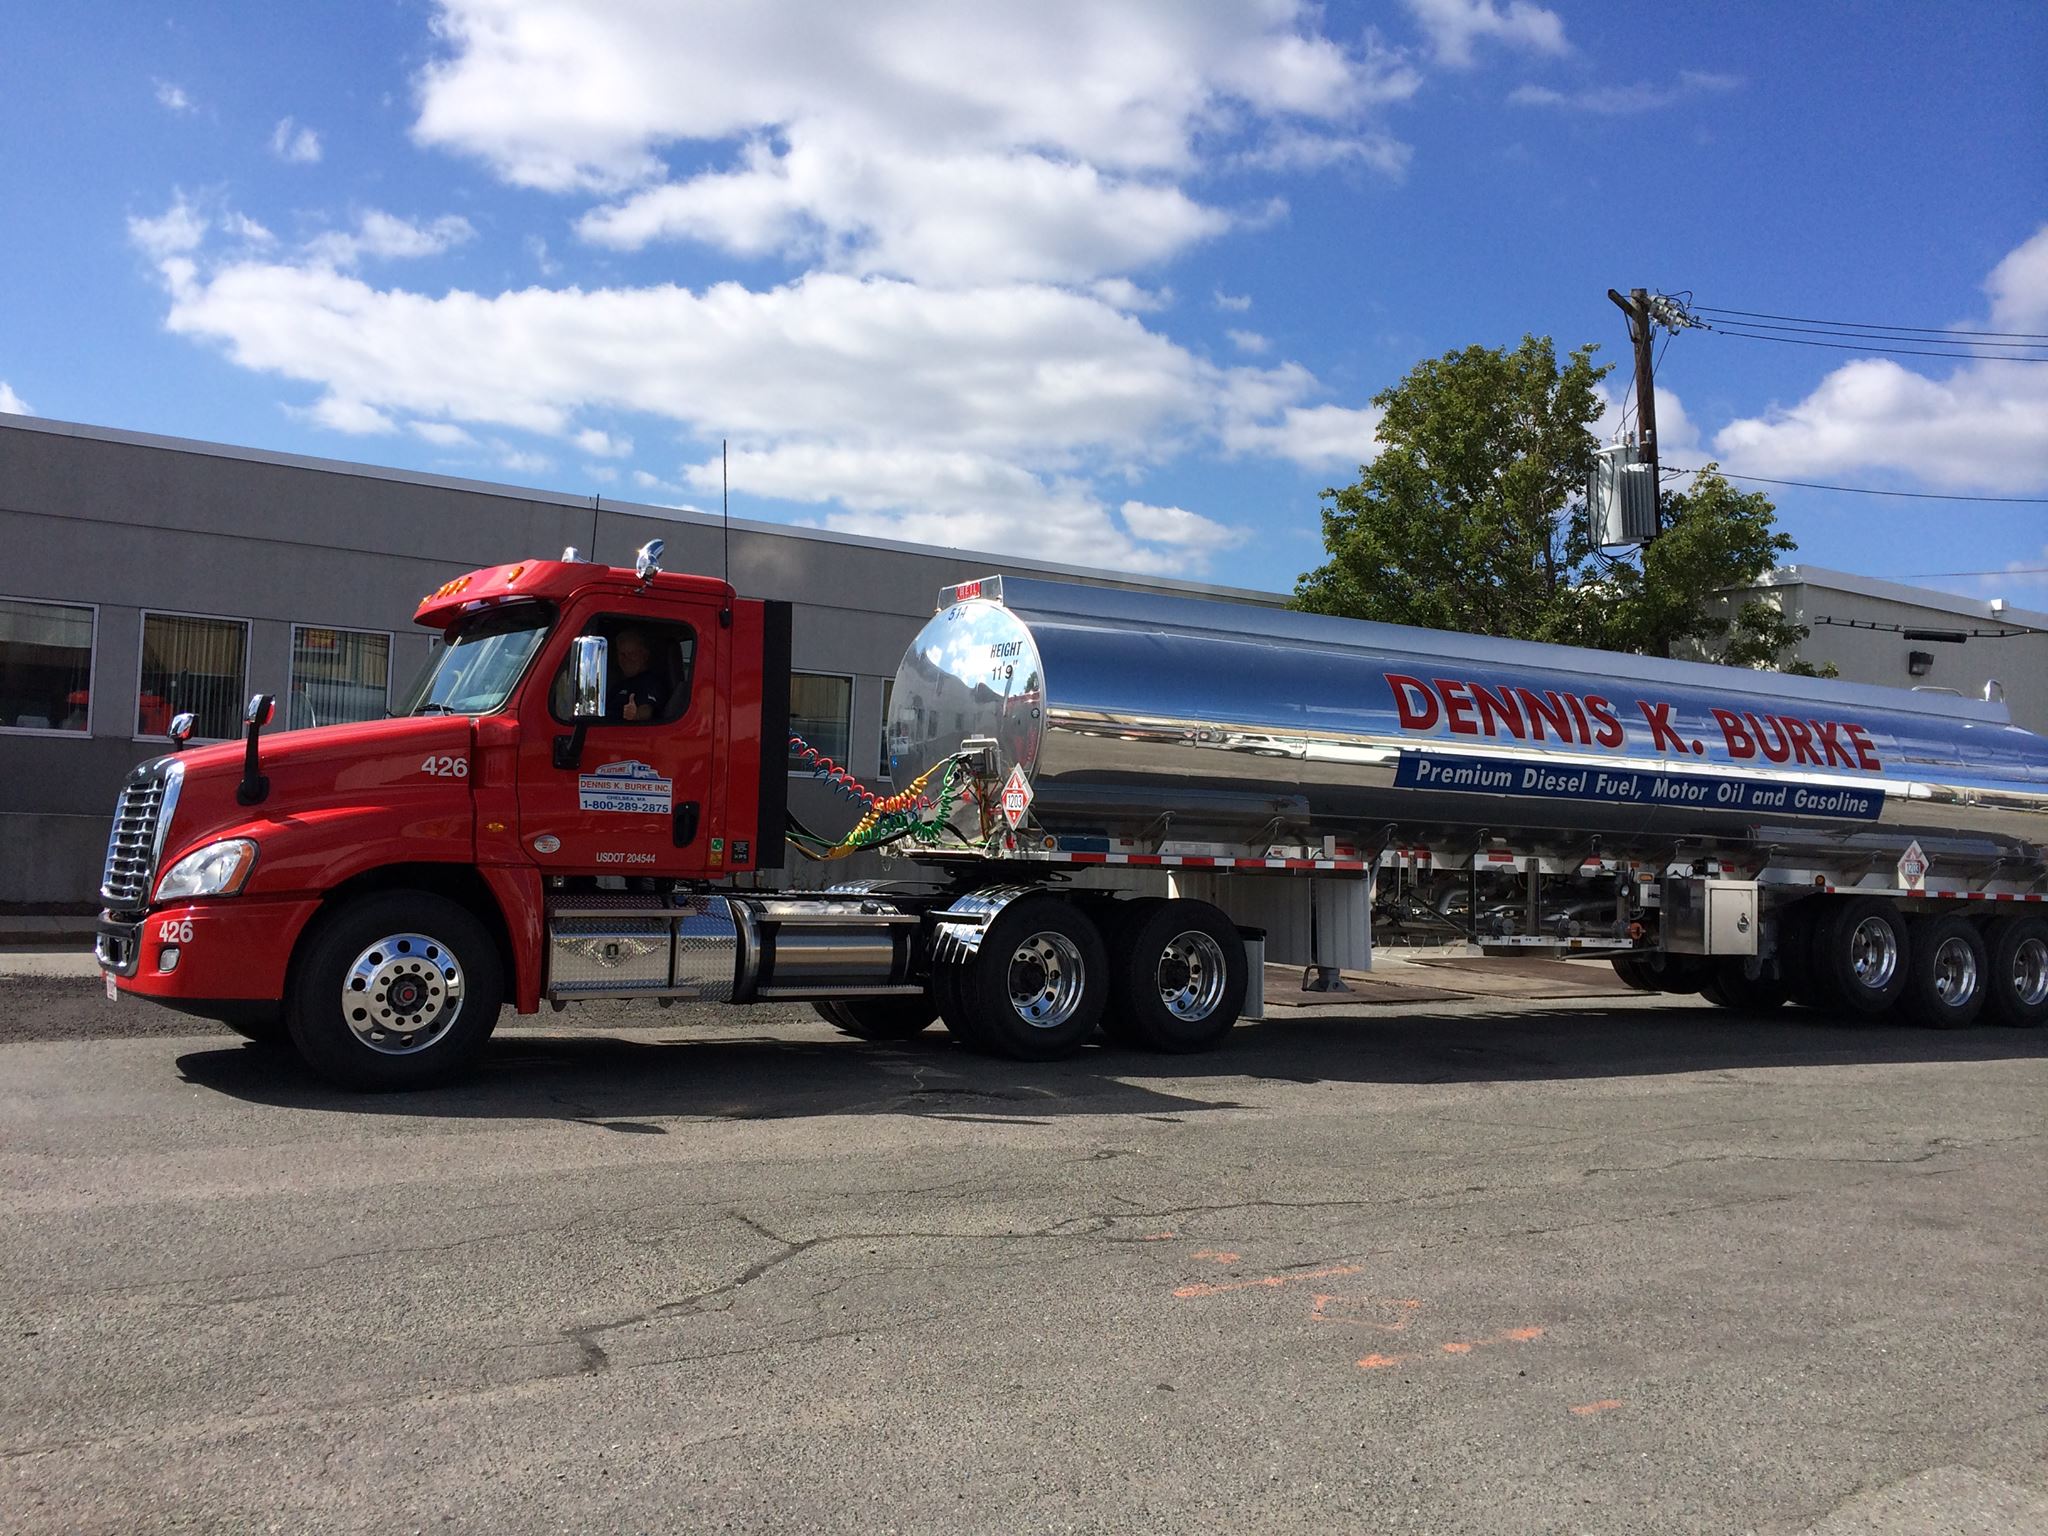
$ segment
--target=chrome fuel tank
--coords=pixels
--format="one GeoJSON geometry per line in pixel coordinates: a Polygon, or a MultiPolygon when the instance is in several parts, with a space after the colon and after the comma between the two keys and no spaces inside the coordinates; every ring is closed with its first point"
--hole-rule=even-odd
{"type": "Polygon", "coordinates": [[[999,777],[1020,766],[1031,783],[1033,832],[1075,847],[1094,839],[1207,840],[1254,847],[1335,836],[1365,841],[1392,827],[1404,840],[1486,835],[1555,845],[1598,834],[1608,852],[1707,844],[1881,852],[1918,837],[1927,853],[2038,870],[2048,833],[2048,740],[2013,726],[2002,704],[1701,664],[1453,634],[1194,599],[996,576],[954,590],[909,647],[896,674],[888,732],[899,787],[974,737],[998,743],[999,777]]]}

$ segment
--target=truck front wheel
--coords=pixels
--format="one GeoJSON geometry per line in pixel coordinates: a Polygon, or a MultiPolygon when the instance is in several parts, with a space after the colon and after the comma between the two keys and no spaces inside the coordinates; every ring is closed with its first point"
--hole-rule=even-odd
{"type": "Polygon", "coordinates": [[[369,1090],[413,1089],[439,1082],[468,1065],[489,1036],[503,1000],[502,966],[495,944],[476,917],[460,905],[431,893],[406,891],[371,895],[338,910],[311,936],[291,980],[285,1018],[291,1039],[303,1060],[318,1075],[340,1086],[369,1090]]]}

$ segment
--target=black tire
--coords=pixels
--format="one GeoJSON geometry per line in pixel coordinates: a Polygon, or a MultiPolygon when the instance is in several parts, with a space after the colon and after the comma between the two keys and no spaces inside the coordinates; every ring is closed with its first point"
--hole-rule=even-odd
{"type": "Polygon", "coordinates": [[[986,928],[973,965],[963,970],[958,982],[970,1046],[1020,1060],[1050,1060],[1073,1053],[1095,1034],[1107,1001],[1109,986],[1107,951],[1095,924],[1074,905],[1048,896],[1029,896],[1007,905],[986,928]]]}
{"type": "Polygon", "coordinates": [[[234,1018],[218,1020],[223,1026],[247,1041],[264,1047],[279,1048],[288,1046],[289,1042],[282,1008],[274,1012],[241,1014],[234,1018]]]}
{"type": "Polygon", "coordinates": [[[1645,957],[1631,954],[1612,956],[1611,964],[1619,980],[1633,990],[1644,992],[1655,992],[1659,990],[1653,978],[1648,961],[1645,957]]]}
{"type": "Polygon", "coordinates": [[[1645,971],[1650,980],[1652,990],[1675,994],[1699,993],[1709,974],[1707,957],[1656,951],[1644,957],[1645,971]]]}
{"type": "Polygon", "coordinates": [[[814,1000],[811,1005],[819,1018],[841,1032],[853,1033],[850,1021],[840,1012],[840,1004],[838,1000],[814,1000]]]}
{"type": "Polygon", "coordinates": [[[1161,1052],[1186,1053],[1214,1048],[1230,1033],[1242,1010],[1248,982],[1245,946],[1234,925],[1220,910],[1204,902],[1182,899],[1161,902],[1120,934],[1122,948],[1111,957],[1111,1008],[1120,1014],[1137,1044],[1161,1052]]]}
{"type": "Polygon", "coordinates": [[[1964,1028],[1975,1022],[1985,1007],[1989,977],[1989,958],[1983,935],[1973,921],[1959,914],[1926,914],[1915,917],[1909,924],[1910,952],[1906,982],[1898,1003],[1904,1017],[1921,1026],[1942,1029],[1964,1028]]]}
{"type": "Polygon", "coordinates": [[[1711,960],[1706,980],[1701,989],[1702,995],[1718,1006],[1740,1013],[1761,1014],[1777,1010],[1786,1001],[1786,991],[1772,962],[1751,957],[1725,956],[1711,960]]]}
{"type": "Polygon", "coordinates": [[[1167,903],[1165,897],[1142,897],[1115,903],[1102,918],[1101,927],[1111,966],[1111,988],[1100,1026],[1103,1036],[1119,1046],[1137,1047],[1143,1044],[1131,1021],[1131,1011],[1121,983],[1123,968],[1120,958],[1129,952],[1131,938],[1140,923],[1167,903]]]}
{"type": "Polygon", "coordinates": [[[1831,1008],[1852,1017],[1875,1018],[1889,1011],[1904,992],[1911,961],[1910,941],[1905,920],[1894,903],[1884,897],[1839,898],[1817,916],[1810,938],[1809,961],[1818,991],[1831,1008]]]}
{"type": "Polygon", "coordinates": [[[2037,1028],[2048,1023],[2048,920],[2032,915],[1997,918],[1986,926],[1987,971],[1986,1012],[1991,1021],[2008,1027],[2037,1028]]]}
{"type": "Polygon", "coordinates": [[[307,940],[293,968],[285,1015],[290,1037],[301,1058],[319,1076],[340,1086],[374,1091],[418,1088],[441,1082],[470,1064],[491,1032],[503,1000],[503,966],[496,946],[480,921],[460,904],[425,891],[395,891],[364,897],[329,914],[307,940]],[[363,1003],[344,1008],[344,992],[363,1003]]]}
{"type": "Polygon", "coordinates": [[[963,988],[965,966],[935,959],[932,966],[931,993],[941,1021],[947,1033],[964,1044],[976,1046],[976,1039],[963,988]]]}
{"type": "Polygon", "coordinates": [[[1826,1010],[1830,1005],[1812,964],[1812,943],[1815,920],[1823,910],[1821,898],[1808,897],[1792,902],[1777,913],[1776,962],[1789,1002],[1807,1009],[1826,1010]]]}
{"type": "Polygon", "coordinates": [[[925,1031],[937,1019],[937,1006],[928,992],[922,996],[838,999],[833,1005],[839,1027],[846,1033],[866,1041],[879,1042],[908,1040],[925,1031]]]}

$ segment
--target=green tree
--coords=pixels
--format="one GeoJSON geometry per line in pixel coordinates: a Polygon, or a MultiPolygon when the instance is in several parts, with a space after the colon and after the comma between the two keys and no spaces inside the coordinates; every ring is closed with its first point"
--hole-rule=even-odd
{"type": "Polygon", "coordinates": [[[1305,610],[1436,628],[1662,655],[1687,654],[1744,666],[1769,667],[1808,633],[1760,598],[1733,602],[1719,594],[1751,586],[1796,546],[1776,525],[1769,497],[1737,491],[1710,464],[1686,490],[1662,497],[1664,531],[1633,560],[1608,558],[1592,546],[1583,492],[1599,444],[1590,428],[1602,410],[1597,385],[1609,370],[1593,363],[1594,346],[1576,348],[1560,366],[1550,338],[1529,336],[1513,351],[1474,346],[1423,362],[1373,401],[1383,410],[1379,453],[1354,484],[1322,492],[1326,564],[1300,577],[1294,603],[1305,610]]]}

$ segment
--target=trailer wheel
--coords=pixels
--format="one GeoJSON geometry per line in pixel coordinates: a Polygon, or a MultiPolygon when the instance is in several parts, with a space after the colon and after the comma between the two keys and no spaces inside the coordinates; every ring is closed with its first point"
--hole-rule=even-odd
{"type": "Polygon", "coordinates": [[[1712,961],[1700,993],[1711,1003],[1738,1013],[1761,1014],[1778,1009],[1786,1001],[1786,990],[1771,962],[1750,957],[1726,956],[1712,961]]]}
{"type": "Polygon", "coordinates": [[[1115,1044],[1134,1047],[1144,1044],[1133,1024],[1128,990],[1122,983],[1124,971],[1123,958],[1130,952],[1133,938],[1140,923],[1167,903],[1165,897],[1142,897],[1118,902],[1108,909],[1101,926],[1111,968],[1110,992],[1100,1025],[1103,1035],[1115,1044]]]}
{"type": "Polygon", "coordinates": [[[820,1007],[821,1013],[827,1005],[832,1009],[831,1019],[840,1030],[862,1040],[880,1042],[908,1040],[925,1031],[937,1018],[937,1008],[928,992],[922,996],[907,996],[841,999],[820,1007]]]}
{"type": "Polygon", "coordinates": [[[1100,933],[1085,914],[1068,903],[1045,896],[1024,897],[1004,908],[985,931],[975,960],[958,979],[969,1044],[991,1053],[1027,1060],[1047,1060],[1073,1053],[1095,1033],[1106,1003],[1109,986],[1107,953],[1100,933]]]}
{"type": "Polygon", "coordinates": [[[2032,915],[1996,919],[1986,928],[1987,966],[1986,1009],[1995,1022],[2011,1027],[2039,1027],[2048,1022],[2048,921],[2032,915]]]}
{"type": "Polygon", "coordinates": [[[1894,903],[1880,896],[1842,899],[1817,915],[1811,932],[1809,959],[1818,990],[1830,1006],[1858,1017],[1874,1017],[1889,1010],[1905,990],[1911,950],[1906,925],[1894,903]]]}
{"type": "Polygon", "coordinates": [[[1181,1054],[1214,1047],[1229,1033],[1241,1013],[1248,981],[1244,940],[1222,911],[1199,900],[1165,900],[1140,918],[1123,934],[1124,944],[1112,962],[1112,1008],[1120,1012],[1137,1043],[1154,1050],[1181,1054]]]}
{"type": "Polygon", "coordinates": [[[1644,970],[1653,991],[1676,994],[1699,993],[1710,973],[1709,962],[1705,956],[1673,954],[1662,950],[1643,957],[1644,970]]]}
{"type": "Polygon", "coordinates": [[[316,1074],[343,1087],[372,1090],[413,1089],[442,1081],[470,1063],[492,1031],[503,999],[502,963],[495,943],[475,916],[453,901],[423,891],[395,891],[369,896],[337,910],[314,932],[293,971],[285,1015],[290,1037],[301,1057],[316,1074]]]}
{"type": "Polygon", "coordinates": [[[1986,1003],[1989,960],[1984,938],[1973,921],[1958,914],[1928,914],[1917,917],[1909,924],[1910,952],[1906,981],[1899,1004],[1911,1021],[1928,1027],[1948,1029],[1965,1027],[1975,1021],[1986,1003]]]}

